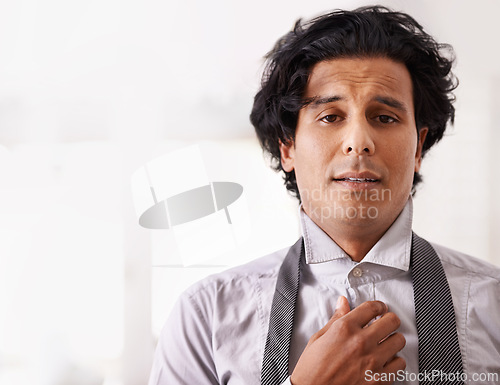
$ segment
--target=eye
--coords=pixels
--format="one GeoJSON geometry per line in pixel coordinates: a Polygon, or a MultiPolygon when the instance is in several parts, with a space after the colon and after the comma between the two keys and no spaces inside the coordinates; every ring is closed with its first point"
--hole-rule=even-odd
{"type": "Polygon", "coordinates": [[[387,124],[393,123],[397,121],[396,119],[390,116],[386,115],[380,115],[376,118],[382,123],[387,124]]]}
{"type": "Polygon", "coordinates": [[[320,119],[322,121],[326,123],[333,123],[339,120],[341,118],[337,115],[331,114],[329,115],[327,115],[320,119]]]}

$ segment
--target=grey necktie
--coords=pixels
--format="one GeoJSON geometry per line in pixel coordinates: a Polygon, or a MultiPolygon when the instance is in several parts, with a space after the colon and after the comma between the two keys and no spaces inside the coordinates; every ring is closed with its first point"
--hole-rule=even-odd
{"type": "MultiPolygon", "coordinates": [[[[419,368],[422,378],[421,384],[448,384],[459,385],[464,383],[460,379],[463,371],[461,355],[456,328],[455,316],[451,294],[442,264],[433,247],[425,240],[412,233],[412,246],[410,267],[413,283],[416,320],[418,336],[419,368]],[[455,378],[455,381],[446,381],[445,378],[455,378]]],[[[289,376],[288,359],[296,303],[300,278],[300,260],[305,257],[302,237],[291,247],[280,269],[273,299],[261,373],[261,385],[279,385],[289,376]]]]}

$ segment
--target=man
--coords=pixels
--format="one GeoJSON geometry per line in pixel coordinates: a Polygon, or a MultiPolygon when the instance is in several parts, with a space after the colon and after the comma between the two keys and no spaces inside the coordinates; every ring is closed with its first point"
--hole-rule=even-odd
{"type": "Polygon", "coordinates": [[[304,24],[299,21],[293,30],[279,41],[269,55],[261,89],[256,96],[251,119],[263,147],[275,160],[275,169],[284,171],[286,188],[299,197],[302,238],[293,247],[208,278],[190,288],[178,302],[160,338],[149,384],[284,384],[445,383],[498,383],[500,368],[500,269],[447,248],[430,244],[412,233],[412,192],[421,179],[418,173],[423,155],[442,137],[447,124],[454,118],[452,60],[443,55],[450,47],[436,43],[411,16],[379,7],[365,7],[352,12],[336,11],[304,24]]]}

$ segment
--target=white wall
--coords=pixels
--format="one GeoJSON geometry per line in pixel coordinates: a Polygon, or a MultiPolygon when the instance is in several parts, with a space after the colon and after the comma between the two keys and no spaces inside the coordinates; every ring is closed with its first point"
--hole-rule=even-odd
{"type": "MultiPolygon", "coordinates": [[[[256,209],[253,222],[286,227],[261,250],[255,249],[244,258],[288,244],[296,231],[294,202],[284,196],[279,176],[266,171],[248,117],[262,65],[262,58],[277,38],[290,29],[297,17],[310,17],[334,7],[352,8],[365,3],[360,1],[216,1],[102,0],[97,1],[27,0],[0,3],[0,310],[0,382],[12,384],[143,384],[147,376],[155,341],[154,336],[177,293],[191,281],[219,267],[177,272],[152,265],[156,257],[172,249],[170,234],[139,228],[130,190],[130,176],[138,167],[170,150],[204,140],[227,149],[237,146],[244,149],[236,158],[246,175],[249,207],[256,209]],[[254,182],[267,190],[251,190],[254,182]]],[[[498,193],[500,181],[495,154],[500,141],[495,115],[500,105],[497,90],[500,85],[496,26],[500,3],[490,0],[470,1],[380,1],[415,16],[435,37],[454,46],[458,57],[456,72],[460,79],[456,124],[422,164],[425,181],[415,200],[415,230],[429,239],[500,264],[494,243],[500,234],[498,193]]],[[[268,230],[252,231],[255,240],[268,230]]]]}

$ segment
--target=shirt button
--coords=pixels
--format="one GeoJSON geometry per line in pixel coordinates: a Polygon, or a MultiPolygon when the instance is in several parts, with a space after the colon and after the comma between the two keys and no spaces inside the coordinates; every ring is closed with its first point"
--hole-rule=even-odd
{"type": "Polygon", "coordinates": [[[355,267],[352,271],[353,276],[358,278],[362,276],[363,274],[363,272],[361,268],[355,267]]]}

